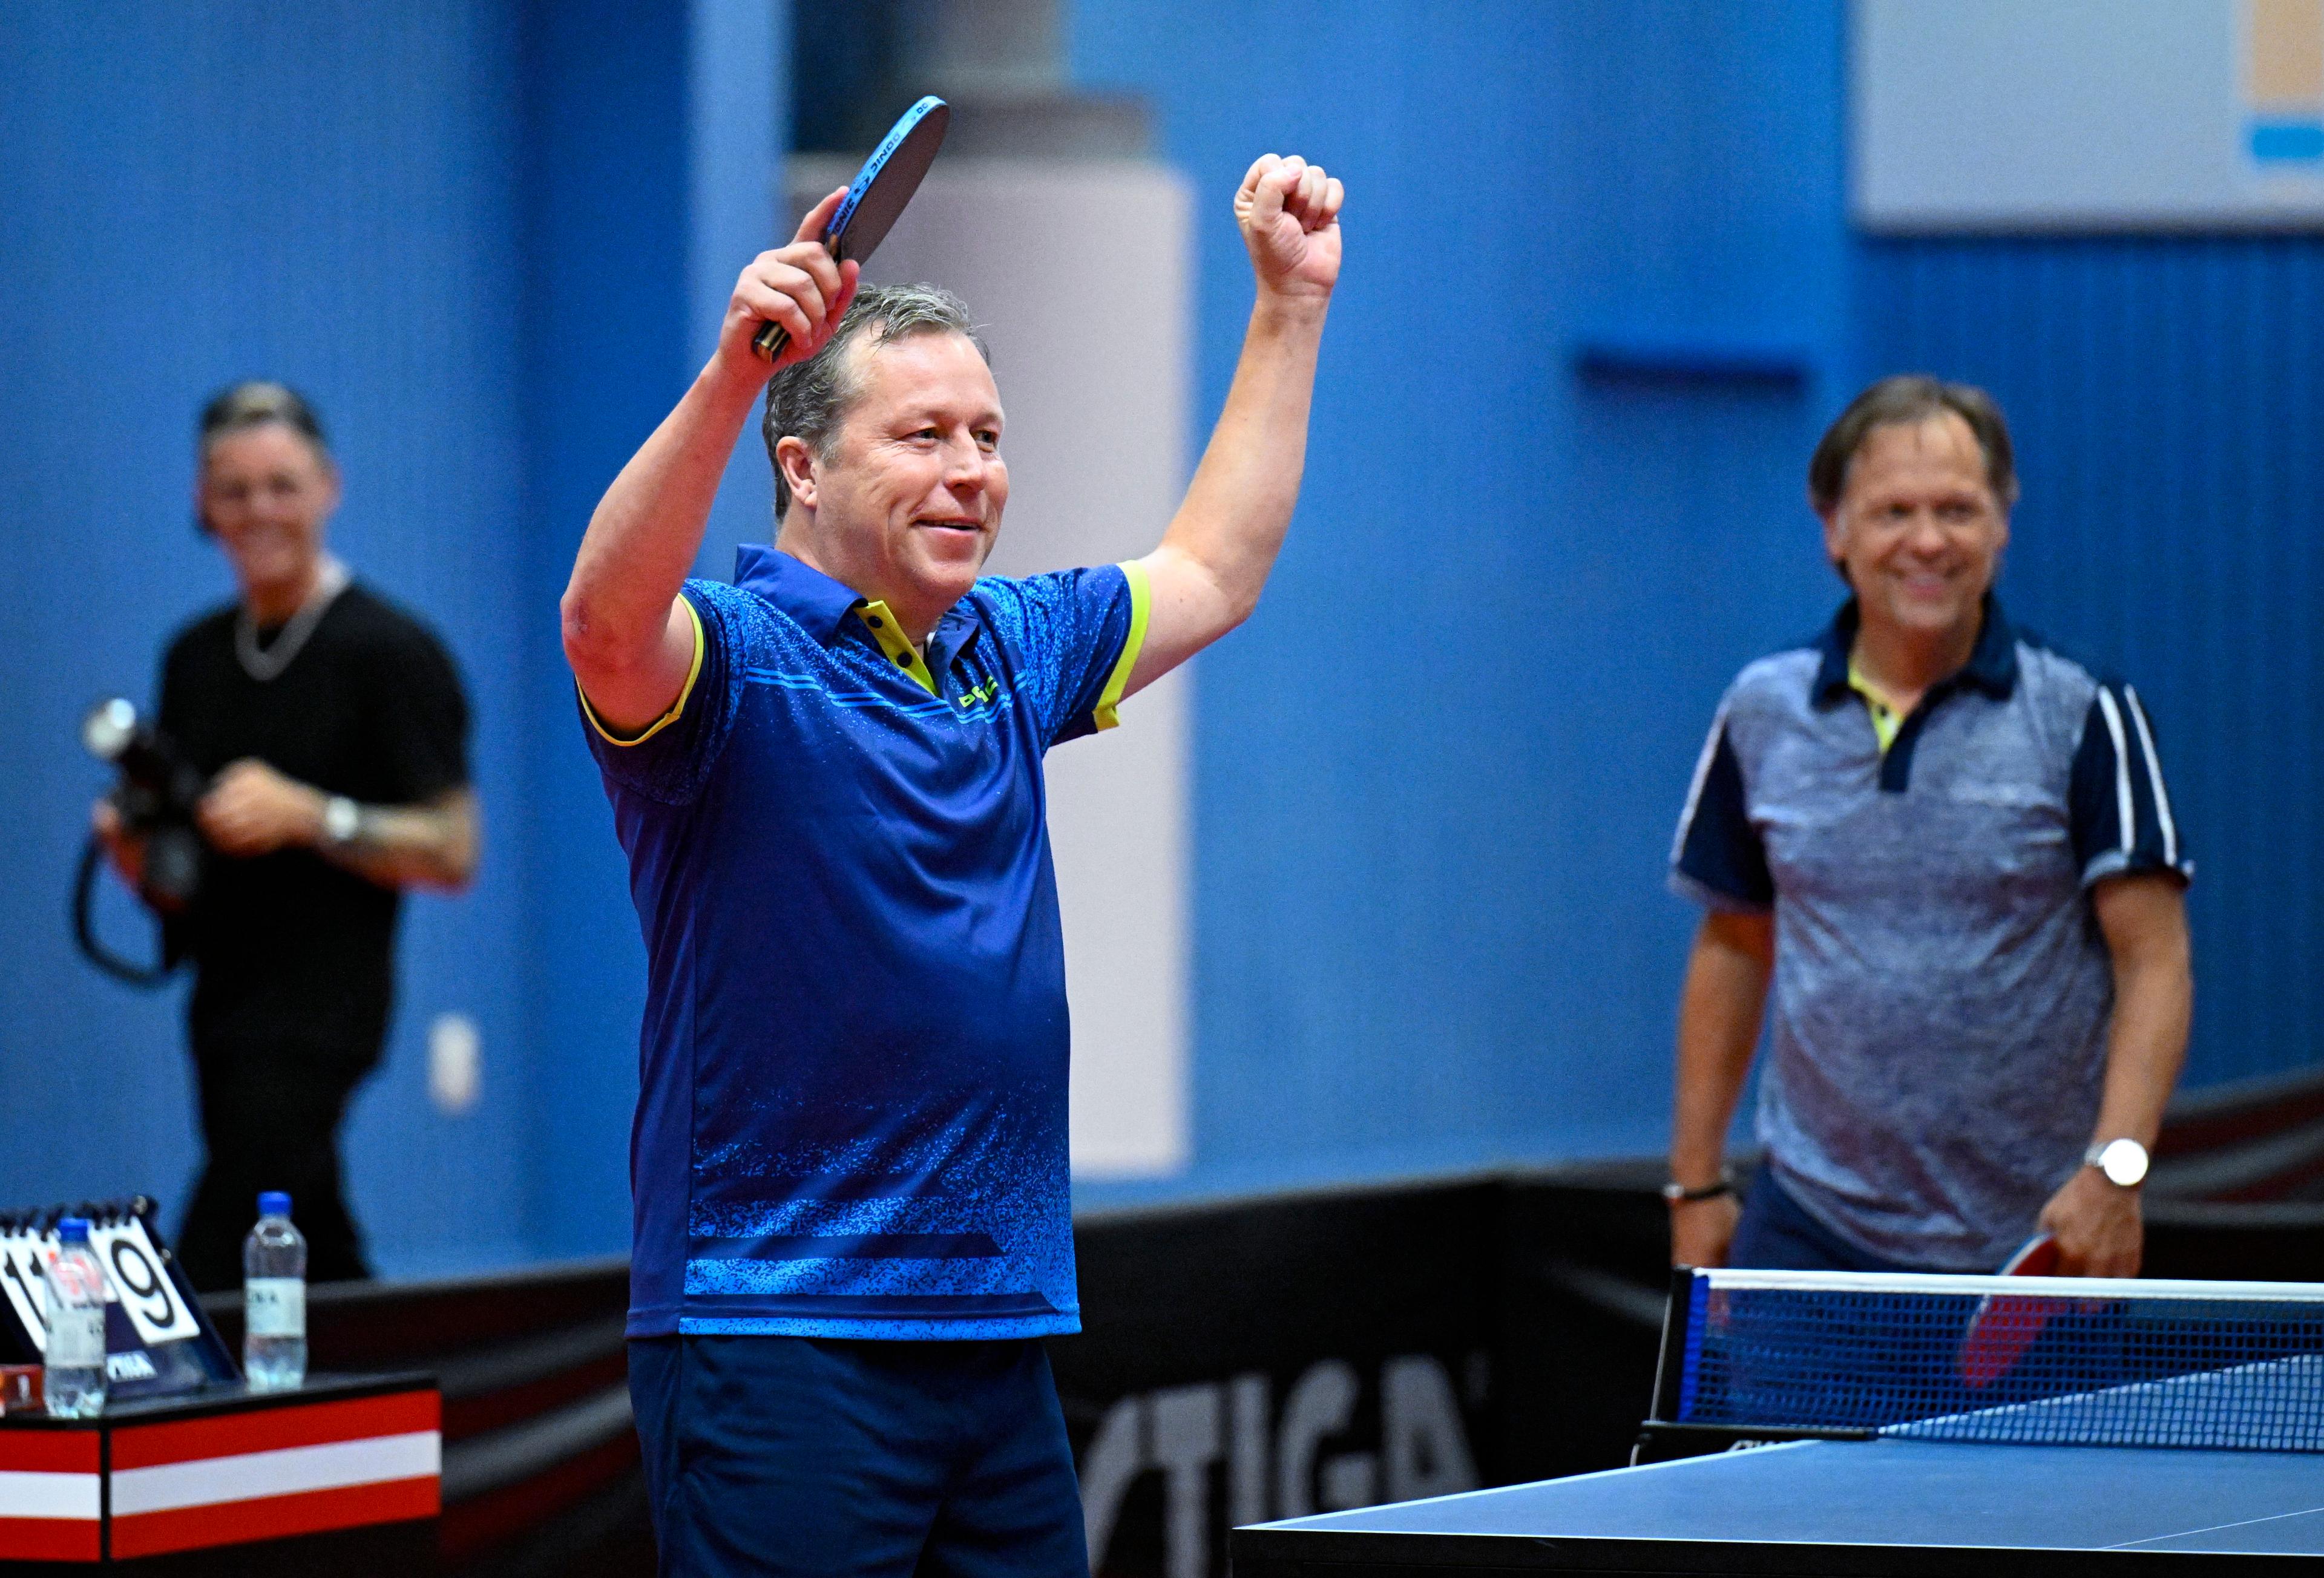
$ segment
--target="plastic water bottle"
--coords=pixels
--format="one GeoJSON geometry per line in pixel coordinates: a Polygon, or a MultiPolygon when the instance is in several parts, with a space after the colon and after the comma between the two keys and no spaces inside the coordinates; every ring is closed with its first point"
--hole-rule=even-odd
{"type": "Polygon", "coordinates": [[[85,1218],[66,1217],[58,1224],[59,1246],[45,1266],[46,1335],[43,1360],[43,1383],[47,1411],[53,1417],[73,1418],[95,1417],[103,1411],[107,1389],[105,1273],[89,1244],[90,1225],[85,1218]]]}
{"type": "Polygon", "coordinates": [[[268,1190],[258,1197],[259,1219],[244,1243],[245,1278],[244,1366],[246,1383],[252,1391],[290,1390],[302,1385],[307,1367],[305,1306],[306,1242],[290,1221],[291,1199],[287,1193],[268,1190]]]}

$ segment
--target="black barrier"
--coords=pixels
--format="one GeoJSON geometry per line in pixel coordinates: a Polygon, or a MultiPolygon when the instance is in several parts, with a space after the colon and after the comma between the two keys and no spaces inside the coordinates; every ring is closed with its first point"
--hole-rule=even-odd
{"type": "MultiPolygon", "coordinates": [[[[1668,1272],[1661,1163],[1642,1160],[1085,1215],[1076,1224],[1084,1333],[1050,1344],[1081,1473],[1098,1572],[1120,1578],[1194,1578],[1225,1572],[1225,1530],[1237,1522],[1620,1466],[1649,1411],[1668,1272]]],[[[466,1578],[651,1574],[654,1559],[622,1377],[626,1264],[611,1260],[437,1284],[328,1284],[310,1291],[310,1347],[318,1370],[430,1370],[445,1385],[445,1572],[466,1578]]],[[[2324,1203],[2297,1197],[2223,1204],[2160,1197],[2148,1202],[2150,1275],[2324,1280],[2324,1203]]],[[[239,1346],[239,1299],[205,1300],[228,1344],[239,1346]]]]}
{"type": "MultiPolygon", "coordinates": [[[[491,1276],[422,1282],[317,1284],[309,1290],[309,1359],[314,1370],[350,1372],[417,1369],[436,1375],[443,1395],[442,1572],[467,1578],[543,1578],[576,1573],[652,1575],[655,1564],[635,1436],[631,1425],[622,1334],[628,1298],[628,1261],[615,1257],[491,1276]]],[[[206,1297],[205,1307],[231,1347],[239,1350],[243,1327],[240,1294],[206,1297]]]]}
{"type": "Polygon", "coordinates": [[[1077,1455],[1096,1570],[1126,1574],[1224,1571],[1223,1533],[1232,1524],[1475,1488],[1498,1463],[1493,1365],[1501,1333],[1500,1185],[1490,1179],[1385,1190],[1335,1191],[1196,1207],[1089,1217],[1076,1225],[1085,1333],[1049,1344],[1077,1455]]]}
{"type": "Polygon", "coordinates": [[[1095,1571],[1111,1578],[1187,1578],[1226,1572],[1225,1533],[1233,1525],[1619,1465],[1626,1461],[1651,1390],[1667,1264],[1659,1164],[1620,1162],[1588,1168],[1297,1194],[1169,1210],[1088,1216],[1077,1225],[1084,1334],[1050,1345],[1080,1463],[1095,1571]]]}

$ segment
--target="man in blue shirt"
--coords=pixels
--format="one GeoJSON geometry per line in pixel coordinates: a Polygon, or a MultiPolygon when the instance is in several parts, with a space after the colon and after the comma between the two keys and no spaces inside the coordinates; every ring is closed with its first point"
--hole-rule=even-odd
{"type": "Polygon", "coordinates": [[[1259,288],[1241,359],[1216,432],[1160,546],[1139,562],[1012,581],[979,576],[1008,500],[1001,401],[964,307],[934,287],[864,289],[814,241],[842,192],[741,275],[709,366],[611,487],[589,525],[562,608],[565,646],[630,867],[650,966],[632,1165],[635,1210],[630,1375],[666,1572],[1086,1573],[1082,1523],[1066,1435],[1038,1338],[1077,1329],[1066,1160],[1067,1004],[1040,762],[1049,746],[1112,724],[1118,704],[1242,621],[1256,603],[1296,501],[1319,339],[1340,261],[1341,184],[1303,161],[1266,156],[1250,169],[1234,201],[1259,288]],[[733,586],[687,580],[725,462],[762,384],[779,524],[774,546],[742,549],[733,586]],[[761,322],[789,332],[779,370],[750,349],[761,322]]]}
{"type": "Polygon", "coordinates": [[[2007,429],[1983,391],[1920,377],[1876,383],[1833,422],[1809,468],[1829,555],[1854,594],[1820,641],[1749,665],[1723,699],[1694,776],[1673,854],[1674,885],[1707,906],[1682,994],[1670,1198],[1674,1259],[1683,1263],[1829,1270],[1993,1271],[2038,1229],[2054,1236],[2063,1273],[2133,1275],[2141,1257],[2140,1180],[2186,1046],[2192,993],[2182,891],[2192,872],[2142,702],[2130,685],[2104,681],[2010,624],[1991,591],[2017,490],[2007,429]],[[1767,1160],[1739,1216],[1721,1170],[1722,1142],[1762,1029],[1769,1045],[1757,1118],[1767,1160]]]}

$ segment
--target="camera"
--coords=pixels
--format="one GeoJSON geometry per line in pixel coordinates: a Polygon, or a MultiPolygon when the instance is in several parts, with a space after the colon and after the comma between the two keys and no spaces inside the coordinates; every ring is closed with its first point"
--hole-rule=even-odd
{"type": "MultiPolygon", "coordinates": [[[[144,854],[141,892],[165,917],[181,913],[194,902],[201,885],[208,851],[195,818],[209,783],[158,729],[141,720],[133,703],[116,697],[95,706],[82,721],[81,741],[94,757],[120,769],[120,779],[110,797],[126,831],[143,840],[144,854]]],[[[97,938],[94,920],[95,886],[105,852],[94,832],[84,846],[72,891],[71,913],[75,940],[87,959],[117,979],[141,986],[157,986],[167,978],[180,958],[168,924],[163,927],[161,959],[151,968],[133,963],[110,951],[97,938]]]]}
{"type": "Polygon", "coordinates": [[[208,787],[208,776],[190,766],[160,730],[140,720],[133,703],[115,697],[94,707],[82,722],[82,742],[93,756],[119,768],[122,777],[111,797],[127,831],[143,839],[146,850],[143,885],[147,895],[166,908],[182,908],[192,901],[199,888],[206,847],[195,821],[197,807],[208,787]]]}
{"type": "Polygon", "coordinates": [[[111,797],[127,831],[145,841],[143,891],[162,907],[180,910],[193,900],[200,885],[206,847],[195,821],[198,805],[208,787],[208,776],[188,763],[163,734],[140,719],[133,703],[117,696],[93,708],[82,722],[81,740],[93,756],[119,768],[121,778],[111,797]]]}

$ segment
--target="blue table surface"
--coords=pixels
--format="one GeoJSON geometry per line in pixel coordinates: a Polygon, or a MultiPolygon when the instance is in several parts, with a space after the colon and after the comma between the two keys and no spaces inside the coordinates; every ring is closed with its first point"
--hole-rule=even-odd
{"type": "Polygon", "coordinates": [[[1774,1543],[1877,1546],[2112,1549],[2324,1555],[2324,1454],[2082,1446],[1988,1445],[1886,1438],[1866,1442],[1809,1442],[1766,1447],[1265,1525],[1268,1529],[1586,1539],[1696,1540],[1726,1545],[1774,1543]]]}

